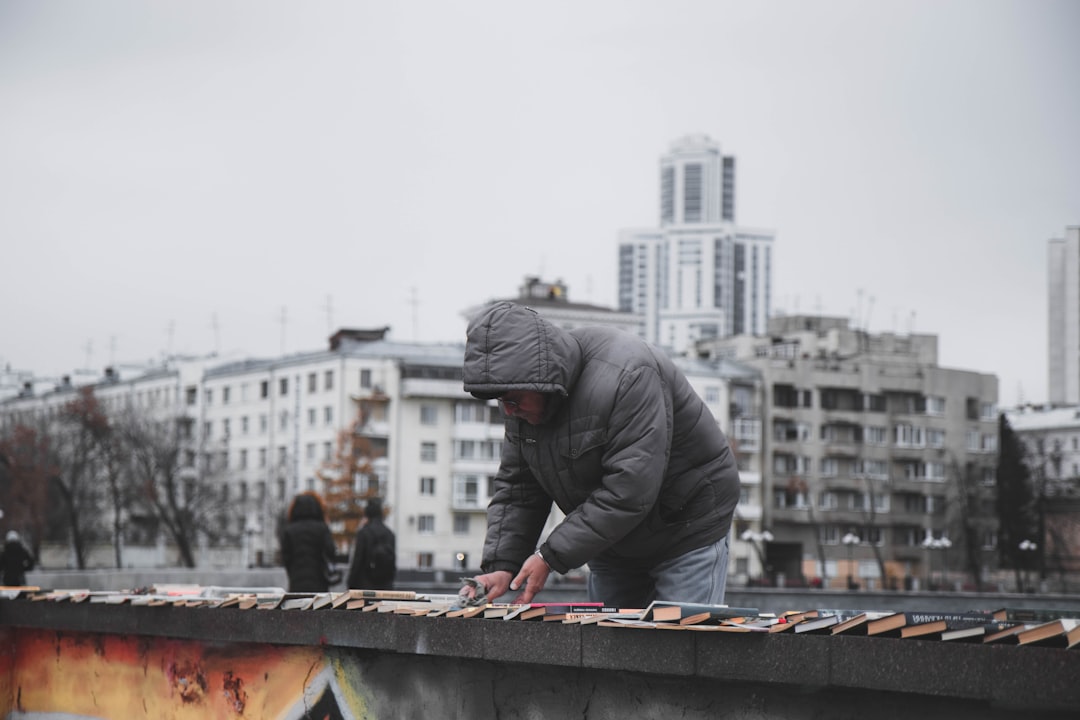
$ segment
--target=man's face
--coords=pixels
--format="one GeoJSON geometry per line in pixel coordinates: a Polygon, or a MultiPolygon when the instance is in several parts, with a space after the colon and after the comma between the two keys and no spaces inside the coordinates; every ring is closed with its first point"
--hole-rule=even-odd
{"type": "Polygon", "coordinates": [[[544,414],[546,403],[546,396],[542,393],[531,391],[511,391],[506,393],[499,398],[499,404],[505,414],[511,417],[517,417],[532,425],[537,425],[541,424],[544,414]]]}

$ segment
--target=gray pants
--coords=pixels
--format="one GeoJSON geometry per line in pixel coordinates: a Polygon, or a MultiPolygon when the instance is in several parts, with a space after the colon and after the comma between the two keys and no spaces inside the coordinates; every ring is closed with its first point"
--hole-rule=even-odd
{"type": "Polygon", "coordinates": [[[714,544],[694,550],[675,558],[662,562],[650,569],[634,571],[614,566],[597,558],[589,563],[588,591],[590,600],[621,608],[644,608],[654,600],[718,605],[723,603],[728,569],[729,540],[726,536],[714,544]]]}

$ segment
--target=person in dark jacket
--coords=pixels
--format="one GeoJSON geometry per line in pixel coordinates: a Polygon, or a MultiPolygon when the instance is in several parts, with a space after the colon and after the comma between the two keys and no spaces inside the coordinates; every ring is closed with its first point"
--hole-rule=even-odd
{"type": "Polygon", "coordinates": [[[282,556],[288,579],[290,592],[328,592],[330,585],[329,573],[336,554],[336,549],[325,516],[322,502],[316,493],[309,491],[295,496],[290,506],[282,539],[282,556]]]}
{"type": "Polygon", "coordinates": [[[715,418],[666,353],[628,332],[602,327],[561,330],[527,307],[499,301],[471,321],[468,327],[463,372],[465,391],[480,399],[498,399],[507,418],[501,459],[488,509],[488,524],[479,577],[488,598],[497,598],[509,590],[522,590],[515,602],[529,602],[543,588],[551,571],[562,573],[589,564],[589,599],[624,608],[646,607],[653,600],[722,604],[727,575],[728,535],[741,488],[735,457],[715,418]],[[538,546],[553,502],[566,516],[538,546]]]}
{"type": "Polygon", "coordinates": [[[23,542],[18,532],[10,529],[7,534],[0,561],[2,568],[2,578],[4,586],[26,586],[26,572],[34,568],[35,562],[33,555],[23,542]]]}
{"type": "Polygon", "coordinates": [[[347,578],[347,587],[351,589],[393,589],[396,573],[396,539],[394,533],[384,524],[384,507],[381,499],[374,497],[368,500],[365,507],[365,522],[356,534],[350,566],[347,578]]]}

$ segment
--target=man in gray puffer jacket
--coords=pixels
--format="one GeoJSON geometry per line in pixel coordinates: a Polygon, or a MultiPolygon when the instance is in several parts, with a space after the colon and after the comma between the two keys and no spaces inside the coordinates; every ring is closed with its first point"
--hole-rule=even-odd
{"type": "Polygon", "coordinates": [[[563,573],[589,563],[589,599],[624,608],[645,607],[653,600],[722,604],[727,570],[728,535],[740,490],[736,460],[714,417],[667,354],[625,331],[601,327],[564,330],[549,323],[529,308],[499,301],[469,323],[464,363],[464,390],[481,399],[498,398],[507,418],[500,466],[488,512],[488,525],[479,578],[489,599],[523,588],[515,602],[528,603],[543,587],[551,570],[563,573]],[[566,516],[540,547],[536,547],[553,501],[566,516]]]}

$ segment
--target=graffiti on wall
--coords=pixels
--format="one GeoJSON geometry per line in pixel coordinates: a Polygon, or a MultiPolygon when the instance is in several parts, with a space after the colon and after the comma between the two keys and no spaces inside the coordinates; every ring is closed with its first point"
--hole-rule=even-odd
{"type": "Polygon", "coordinates": [[[368,716],[367,692],[355,660],[333,648],[213,643],[142,637],[6,628],[1,635],[6,651],[0,657],[0,716],[11,719],[56,718],[116,720],[143,718],[207,719],[276,718],[283,720],[356,720],[368,716]]]}

